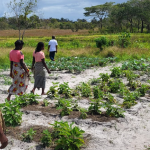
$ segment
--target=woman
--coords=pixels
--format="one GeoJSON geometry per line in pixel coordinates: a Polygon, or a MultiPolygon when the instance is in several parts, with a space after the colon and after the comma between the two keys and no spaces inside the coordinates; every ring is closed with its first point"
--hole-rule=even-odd
{"type": "Polygon", "coordinates": [[[43,42],[39,42],[37,45],[37,47],[34,53],[33,54],[32,69],[33,71],[34,69],[34,77],[35,81],[34,83],[34,87],[31,92],[32,93],[34,94],[36,88],[42,88],[42,92],[41,95],[45,95],[45,91],[44,93],[45,87],[46,78],[45,75],[45,69],[43,68],[46,68],[47,72],[50,73],[51,73],[47,66],[45,62],[45,57],[44,52],[41,51],[44,50],[44,44],[43,42]]]}
{"type": "Polygon", "coordinates": [[[15,43],[15,49],[11,51],[9,55],[10,59],[10,78],[11,76],[13,78],[13,82],[8,91],[9,93],[8,97],[7,98],[8,102],[9,101],[12,94],[15,95],[24,95],[22,94],[26,91],[29,81],[29,70],[26,66],[24,62],[24,56],[22,52],[19,50],[23,50],[22,49],[24,42],[21,40],[17,40],[15,43]]]}

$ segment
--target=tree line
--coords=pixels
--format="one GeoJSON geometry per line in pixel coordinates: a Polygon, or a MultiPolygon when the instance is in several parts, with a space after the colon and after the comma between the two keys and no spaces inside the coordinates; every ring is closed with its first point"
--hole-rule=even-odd
{"type": "Polygon", "coordinates": [[[115,4],[114,2],[106,2],[105,4],[93,6],[91,7],[86,7],[84,8],[85,12],[84,13],[85,17],[90,17],[90,22],[85,19],[78,19],[75,21],[63,18],[59,19],[50,17],[49,19],[45,19],[41,18],[37,15],[33,14],[32,16],[33,9],[36,5],[37,1],[27,0],[25,6],[25,3],[18,3],[17,4],[15,0],[12,0],[9,6],[14,13],[14,17],[0,17],[0,30],[11,29],[21,30],[24,29],[37,29],[42,28],[46,29],[53,28],[66,29],[70,29],[74,32],[76,32],[80,29],[88,29],[90,33],[91,32],[95,32],[95,30],[102,33],[107,33],[128,32],[134,33],[137,32],[150,32],[150,0],[130,0],[126,2],[122,3],[115,4]],[[20,14],[18,14],[16,7],[20,8],[20,14]]]}

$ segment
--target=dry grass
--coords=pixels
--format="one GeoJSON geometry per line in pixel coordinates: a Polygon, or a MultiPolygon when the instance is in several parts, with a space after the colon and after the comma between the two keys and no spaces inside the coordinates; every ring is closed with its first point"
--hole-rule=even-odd
{"type": "MultiPolygon", "coordinates": [[[[65,29],[32,29],[30,30],[26,30],[25,35],[25,37],[51,37],[53,35],[58,36],[73,35],[81,35],[88,34],[88,30],[80,30],[77,32],[73,32],[69,29],[63,30],[65,29]]],[[[18,37],[18,30],[0,30],[0,37],[18,37]]]]}

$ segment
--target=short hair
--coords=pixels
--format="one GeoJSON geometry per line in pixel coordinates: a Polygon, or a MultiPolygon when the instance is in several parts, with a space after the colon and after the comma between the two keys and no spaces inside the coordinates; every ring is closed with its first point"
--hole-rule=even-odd
{"type": "Polygon", "coordinates": [[[22,40],[18,40],[15,42],[15,46],[25,45],[24,44],[24,42],[22,40]]]}
{"type": "Polygon", "coordinates": [[[52,35],[52,39],[55,39],[55,37],[56,36],[52,35]]]}

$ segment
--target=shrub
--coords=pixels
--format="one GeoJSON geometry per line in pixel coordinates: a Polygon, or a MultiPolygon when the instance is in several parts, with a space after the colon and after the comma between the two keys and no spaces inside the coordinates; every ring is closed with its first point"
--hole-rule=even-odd
{"type": "Polygon", "coordinates": [[[107,38],[102,36],[103,37],[95,39],[96,44],[97,48],[100,48],[100,50],[103,50],[103,47],[106,46],[107,46],[108,42],[107,38]]]}

